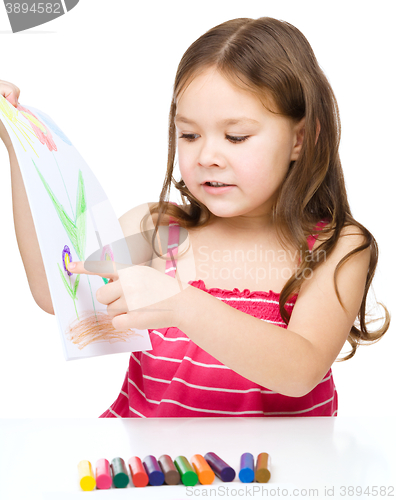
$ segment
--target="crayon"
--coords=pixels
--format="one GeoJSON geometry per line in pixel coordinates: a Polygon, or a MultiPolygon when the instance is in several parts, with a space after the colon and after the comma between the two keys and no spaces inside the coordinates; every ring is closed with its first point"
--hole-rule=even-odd
{"type": "Polygon", "coordinates": [[[243,453],[240,460],[240,465],[239,478],[241,482],[245,483],[249,483],[253,482],[255,478],[254,463],[254,456],[250,453],[243,453]]]}
{"type": "Polygon", "coordinates": [[[177,469],[179,471],[182,483],[186,486],[195,486],[198,481],[198,476],[188,461],[185,456],[178,456],[174,462],[177,469]]]}
{"type": "Polygon", "coordinates": [[[255,477],[256,482],[263,483],[264,483],[268,482],[271,476],[271,474],[269,470],[270,466],[270,458],[268,454],[269,453],[260,453],[257,458],[256,466],[255,477]]]}
{"type": "Polygon", "coordinates": [[[166,485],[175,485],[179,484],[180,480],[180,474],[176,468],[174,463],[169,455],[162,455],[158,460],[161,469],[164,474],[165,480],[166,485]]]}
{"type": "Polygon", "coordinates": [[[149,455],[144,458],[143,463],[145,469],[148,476],[150,485],[155,486],[159,486],[163,484],[165,480],[164,474],[161,470],[157,461],[155,457],[151,455],[149,455]]]}
{"type": "Polygon", "coordinates": [[[128,461],[128,465],[131,473],[132,481],[135,487],[145,487],[149,483],[149,479],[145,469],[140,458],[136,456],[132,456],[128,461]]]}
{"type": "Polygon", "coordinates": [[[232,468],[213,452],[208,452],[204,457],[216,475],[218,477],[224,482],[230,482],[234,480],[236,474],[234,469],[232,468]]]}
{"type": "Polygon", "coordinates": [[[109,489],[112,484],[112,480],[109,461],[105,459],[99,459],[96,463],[95,469],[96,473],[95,472],[96,480],[96,485],[98,489],[109,489]]]}
{"type": "Polygon", "coordinates": [[[215,474],[203,456],[198,453],[191,458],[191,462],[193,466],[196,473],[197,473],[199,481],[202,485],[207,485],[212,484],[215,478],[215,474]]]}
{"type": "Polygon", "coordinates": [[[113,485],[117,488],[126,488],[129,482],[129,478],[127,470],[123,458],[117,457],[112,460],[111,465],[111,469],[113,477],[113,485]]]}
{"type": "Polygon", "coordinates": [[[91,491],[95,489],[96,483],[92,470],[92,466],[90,462],[86,460],[81,460],[78,464],[79,483],[83,491],[91,491]]]}

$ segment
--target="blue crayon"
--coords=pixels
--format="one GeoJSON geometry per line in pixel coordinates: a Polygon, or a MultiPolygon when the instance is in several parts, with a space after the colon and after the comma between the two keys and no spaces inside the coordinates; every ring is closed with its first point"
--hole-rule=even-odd
{"type": "Polygon", "coordinates": [[[241,482],[246,483],[250,483],[254,481],[255,474],[254,469],[254,456],[250,453],[245,453],[241,455],[240,463],[240,467],[239,478],[241,482]]]}
{"type": "Polygon", "coordinates": [[[212,452],[208,452],[204,457],[207,462],[216,475],[218,477],[224,482],[232,482],[236,476],[235,470],[226,463],[216,454],[212,452]]]}
{"type": "Polygon", "coordinates": [[[143,465],[145,469],[149,479],[149,484],[153,486],[159,486],[164,484],[165,478],[164,474],[161,469],[155,457],[151,455],[148,456],[143,459],[143,465]]]}

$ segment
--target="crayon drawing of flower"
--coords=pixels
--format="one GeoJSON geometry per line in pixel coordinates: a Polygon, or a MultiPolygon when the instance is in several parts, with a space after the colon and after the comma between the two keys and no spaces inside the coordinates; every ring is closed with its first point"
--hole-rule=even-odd
{"type": "Polygon", "coordinates": [[[66,244],[62,252],[62,261],[64,270],[67,272],[68,276],[70,276],[74,273],[72,273],[68,270],[68,266],[71,261],[72,263],[72,258],[70,250],[68,246],[66,244]]]}
{"type": "Polygon", "coordinates": [[[33,112],[26,108],[18,104],[18,109],[23,115],[29,121],[33,131],[42,144],[47,146],[50,151],[57,151],[57,148],[50,131],[34,114],[33,112]]]}
{"type": "MultiPolygon", "coordinates": [[[[101,257],[101,261],[105,261],[103,260],[110,261],[114,261],[114,255],[113,253],[110,245],[105,245],[102,250],[101,257]]],[[[102,278],[105,284],[106,284],[110,281],[106,278],[102,278]]]]}
{"type": "Polygon", "coordinates": [[[77,274],[73,285],[71,278],[72,274],[67,268],[69,263],[72,262],[72,258],[70,248],[66,245],[65,245],[62,252],[62,256],[63,272],[58,263],[58,267],[61,277],[66,289],[73,301],[77,319],[79,319],[76,304],[77,296],[77,292],[80,279],[80,274],[77,274]],[[69,283],[67,280],[66,275],[68,277],[69,283]]]}
{"type": "Polygon", "coordinates": [[[101,256],[101,260],[112,261],[114,261],[114,255],[113,253],[110,245],[105,245],[102,250],[101,256]]]}
{"type": "Polygon", "coordinates": [[[33,150],[37,156],[39,156],[33,147],[34,139],[36,137],[31,128],[27,125],[25,120],[22,121],[20,118],[20,114],[16,108],[12,105],[2,96],[0,96],[0,113],[8,123],[8,124],[18,140],[25,152],[26,149],[22,139],[26,141],[33,150]]]}
{"type": "Polygon", "coordinates": [[[64,133],[50,117],[40,112],[40,114],[37,110],[36,113],[44,124],[45,124],[59,137],[67,144],[71,146],[72,144],[70,140],[68,138],[64,133]]]}

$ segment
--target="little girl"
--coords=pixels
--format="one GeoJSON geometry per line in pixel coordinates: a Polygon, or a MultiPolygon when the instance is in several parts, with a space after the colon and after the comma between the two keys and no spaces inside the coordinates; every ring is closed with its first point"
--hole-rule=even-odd
{"type": "MultiPolygon", "coordinates": [[[[347,339],[353,349],[344,359],[352,358],[359,344],[377,341],[389,328],[389,315],[386,309],[384,325],[376,332],[366,330],[366,298],[377,265],[377,244],[371,233],[351,216],[339,157],[340,125],[336,99],[304,35],[291,24],[271,18],[247,19],[233,19],[209,30],[188,48],[177,69],[169,122],[169,150],[167,171],[159,202],[148,204],[155,228],[147,260],[151,265],[135,266],[117,274],[100,274],[111,281],[98,291],[97,299],[107,306],[115,328],[148,328],[153,347],[152,351],[132,353],[119,397],[101,417],[337,416],[337,397],[331,367],[347,339]],[[160,226],[169,226],[167,246],[158,252],[154,240],[160,226]],[[155,293],[164,290],[163,299],[152,308],[142,306],[141,297],[155,293]],[[185,252],[177,252],[180,228],[188,229],[189,245],[185,252]],[[181,192],[182,206],[168,202],[171,183],[181,192]],[[181,175],[180,182],[173,178],[176,152],[181,175]]],[[[24,214],[23,221],[14,216],[18,240],[34,299],[46,312],[54,313],[28,204],[11,146],[3,130],[2,137],[8,147],[14,171],[14,201],[24,214]]],[[[125,236],[145,222],[132,210],[119,219],[125,236]]],[[[15,105],[20,90],[2,81],[0,91],[15,105]]],[[[88,273],[81,261],[68,268],[74,273],[88,273]]]]}

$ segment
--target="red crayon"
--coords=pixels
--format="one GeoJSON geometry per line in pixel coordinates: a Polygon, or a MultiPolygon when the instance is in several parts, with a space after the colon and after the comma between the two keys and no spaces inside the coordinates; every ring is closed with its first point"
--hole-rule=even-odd
{"type": "Polygon", "coordinates": [[[131,473],[132,481],[135,487],[144,487],[148,485],[149,479],[144,467],[140,458],[136,456],[132,456],[128,461],[129,468],[131,473]]]}

